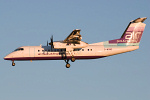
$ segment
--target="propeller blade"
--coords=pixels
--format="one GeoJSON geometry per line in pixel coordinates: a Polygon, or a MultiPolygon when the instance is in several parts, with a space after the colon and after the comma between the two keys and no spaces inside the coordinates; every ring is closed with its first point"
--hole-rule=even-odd
{"type": "Polygon", "coordinates": [[[51,51],[53,47],[54,49],[53,40],[53,34],[50,39],[51,42],[48,44],[51,45],[51,51]]]}
{"type": "Polygon", "coordinates": [[[47,47],[48,45],[48,40],[47,42],[47,47]]]}
{"type": "Polygon", "coordinates": [[[52,46],[53,44],[53,34],[50,39],[51,42],[48,44],[52,46]]]}
{"type": "Polygon", "coordinates": [[[51,37],[51,42],[53,45],[53,34],[51,37]]]}

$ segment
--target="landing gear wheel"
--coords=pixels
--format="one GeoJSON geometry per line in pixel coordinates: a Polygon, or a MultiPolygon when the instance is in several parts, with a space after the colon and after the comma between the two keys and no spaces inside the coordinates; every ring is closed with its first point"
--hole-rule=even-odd
{"type": "Polygon", "coordinates": [[[70,68],[69,59],[65,60],[66,64],[66,68],[70,68]]]}
{"type": "Polygon", "coordinates": [[[70,63],[66,64],[66,68],[70,68],[70,64],[68,64],[70,63]]]}
{"type": "Polygon", "coordinates": [[[15,66],[15,64],[16,63],[12,62],[12,66],[15,66]]]}
{"type": "Polygon", "coordinates": [[[73,58],[72,56],[71,61],[74,62],[75,60],[74,56],[73,58]]]}

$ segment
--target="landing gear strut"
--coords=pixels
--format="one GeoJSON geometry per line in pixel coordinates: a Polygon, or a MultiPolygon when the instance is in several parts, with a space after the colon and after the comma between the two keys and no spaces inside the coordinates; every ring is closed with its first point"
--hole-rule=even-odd
{"type": "Polygon", "coordinates": [[[69,63],[68,64],[69,60],[68,58],[66,61],[65,59],[66,64],[66,68],[70,68],[70,64],[69,63]]]}
{"type": "Polygon", "coordinates": [[[74,54],[73,50],[69,50],[71,51],[68,51],[71,57],[71,61],[74,62],[75,61],[74,54]]]}
{"type": "Polygon", "coordinates": [[[13,60],[12,62],[12,66],[15,66],[15,64],[13,60]]]}

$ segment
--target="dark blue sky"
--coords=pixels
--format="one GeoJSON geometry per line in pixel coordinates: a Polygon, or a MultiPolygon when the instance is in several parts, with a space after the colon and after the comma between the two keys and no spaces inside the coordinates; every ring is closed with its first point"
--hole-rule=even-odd
{"type": "Polygon", "coordinates": [[[0,0],[0,7],[0,55],[0,100],[45,100],[108,100],[146,100],[150,99],[150,62],[149,64],[150,56],[150,47],[149,43],[150,31],[150,11],[149,0],[127,0],[123,1],[117,0],[112,1],[108,0],[103,1],[97,0],[74,0],[76,1],[64,0],[60,1],[56,0],[0,0]],[[120,38],[125,29],[130,21],[140,17],[147,17],[149,18],[145,21],[146,27],[141,40],[140,47],[138,50],[131,52],[100,59],[90,60],[83,60],[75,61],[75,63],[71,63],[71,68],[66,70],[64,61],[32,61],[34,62],[26,61],[16,62],[16,67],[11,67],[11,61],[4,61],[3,57],[18,47],[23,46],[46,45],[47,39],[48,41],[52,34],[55,40],[64,40],[70,33],[74,29],[81,29],[82,40],[88,43],[93,43],[120,38]]]}

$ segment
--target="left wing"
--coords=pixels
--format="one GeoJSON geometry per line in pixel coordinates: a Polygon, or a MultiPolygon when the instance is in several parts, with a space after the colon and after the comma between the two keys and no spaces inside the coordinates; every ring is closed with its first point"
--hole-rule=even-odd
{"type": "Polygon", "coordinates": [[[72,31],[71,34],[62,42],[69,43],[80,44],[80,42],[82,38],[80,34],[80,31],[82,30],[76,29],[72,31]]]}

